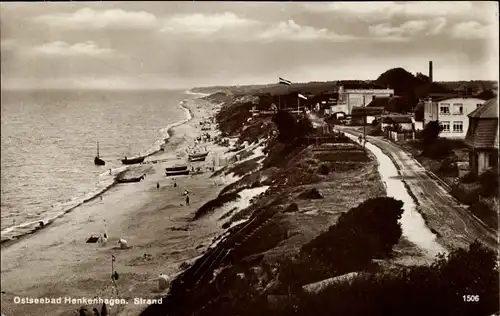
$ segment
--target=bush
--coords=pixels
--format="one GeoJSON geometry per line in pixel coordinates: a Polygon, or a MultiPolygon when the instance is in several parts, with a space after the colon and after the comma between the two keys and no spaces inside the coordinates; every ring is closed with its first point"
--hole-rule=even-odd
{"type": "Polygon", "coordinates": [[[479,197],[478,192],[474,191],[469,192],[465,190],[462,186],[455,184],[451,186],[451,190],[450,194],[462,203],[467,205],[471,205],[478,202],[479,201],[479,197]]]}
{"type": "Polygon", "coordinates": [[[431,267],[423,266],[414,266],[389,272],[356,277],[352,282],[334,284],[317,294],[305,294],[301,295],[297,310],[292,315],[314,315],[318,316],[329,315],[385,315],[389,316],[404,315],[409,316],[432,315],[491,315],[498,312],[499,291],[499,275],[495,267],[496,263],[496,253],[483,247],[478,242],[471,244],[468,250],[460,248],[452,252],[446,257],[442,256],[436,260],[431,267]],[[464,293],[473,293],[479,296],[479,301],[472,303],[464,301],[463,297],[464,293]]]}
{"type": "Polygon", "coordinates": [[[485,201],[480,201],[477,203],[473,204],[469,207],[469,211],[473,214],[479,218],[490,227],[496,230],[498,230],[498,219],[496,209],[487,204],[485,201]]]}
{"type": "Polygon", "coordinates": [[[314,129],[310,120],[306,117],[301,118],[299,121],[290,113],[286,111],[281,110],[272,118],[273,122],[277,125],[279,133],[278,136],[279,141],[285,143],[289,143],[299,137],[303,137],[313,132],[314,129]]]}
{"type": "Polygon", "coordinates": [[[382,136],[384,134],[382,129],[381,124],[375,125],[375,128],[370,131],[369,131],[368,135],[373,136],[382,136]]]}
{"type": "Polygon", "coordinates": [[[452,157],[448,157],[443,160],[438,170],[438,173],[446,177],[457,177],[459,174],[458,166],[455,159],[452,157]]]}
{"type": "Polygon", "coordinates": [[[319,189],[313,188],[312,189],[305,191],[298,195],[298,198],[303,199],[323,199],[323,197],[318,190],[319,189]]]}
{"type": "Polygon", "coordinates": [[[198,219],[203,216],[215,210],[216,208],[221,207],[226,203],[233,201],[234,201],[240,197],[239,194],[235,193],[228,193],[226,194],[222,194],[220,195],[216,198],[207,202],[197,210],[193,219],[194,220],[198,219]]]}
{"type": "Polygon", "coordinates": [[[327,266],[337,275],[365,268],[375,258],[384,258],[392,251],[392,247],[399,241],[402,231],[398,221],[403,213],[403,202],[387,197],[381,197],[367,200],[356,207],[341,215],[337,223],[327,231],[303,246],[301,252],[303,256],[317,258],[327,266]]]}
{"type": "Polygon", "coordinates": [[[328,175],[330,171],[330,169],[328,165],[326,164],[322,164],[319,169],[319,172],[324,175],[328,175]]]}
{"type": "Polygon", "coordinates": [[[478,179],[478,177],[476,173],[472,172],[468,172],[468,173],[464,175],[461,179],[461,182],[467,184],[476,182],[478,179]]]}
{"type": "Polygon", "coordinates": [[[480,189],[480,194],[483,196],[487,197],[494,196],[498,196],[499,181],[498,176],[499,176],[497,170],[488,170],[484,172],[479,176],[479,182],[481,186],[480,189]]]}
{"type": "Polygon", "coordinates": [[[447,139],[436,139],[427,143],[424,138],[423,143],[423,148],[422,155],[429,158],[436,160],[443,159],[453,154],[452,145],[447,139]]]}
{"type": "Polygon", "coordinates": [[[429,143],[429,144],[437,139],[442,129],[438,121],[432,121],[428,123],[427,123],[424,128],[422,132],[422,138],[425,143],[429,143]]]}

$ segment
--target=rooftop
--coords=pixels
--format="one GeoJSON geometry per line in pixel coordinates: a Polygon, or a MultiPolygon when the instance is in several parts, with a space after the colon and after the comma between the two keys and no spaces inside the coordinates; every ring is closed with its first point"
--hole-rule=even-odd
{"type": "Polygon", "coordinates": [[[470,118],[494,118],[498,119],[498,101],[495,97],[494,99],[491,99],[486,102],[481,106],[477,108],[472,112],[468,115],[470,118]]]}
{"type": "Polygon", "coordinates": [[[485,149],[494,148],[498,149],[499,143],[498,137],[499,132],[498,127],[499,127],[498,116],[498,102],[496,98],[488,101],[468,115],[470,122],[465,141],[468,146],[477,149],[481,148],[485,149]]]}
{"type": "Polygon", "coordinates": [[[353,107],[351,112],[351,116],[373,116],[382,114],[385,110],[385,108],[383,107],[353,107]]]}

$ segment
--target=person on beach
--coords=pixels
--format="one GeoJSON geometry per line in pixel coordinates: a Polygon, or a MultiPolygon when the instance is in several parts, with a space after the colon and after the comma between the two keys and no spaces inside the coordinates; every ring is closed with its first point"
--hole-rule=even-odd
{"type": "Polygon", "coordinates": [[[174,187],[177,187],[177,185],[175,181],[174,182],[174,187]]]}
{"type": "Polygon", "coordinates": [[[190,200],[189,195],[186,195],[186,205],[188,206],[190,202],[190,200]]]}
{"type": "Polygon", "coordinates": [[[157,183],[157,188],[158,190],[160,186],[158,182],[157,183]]]}
{"type": "Polygon", "coordinates": [[[109,169],[109,175],[112,175],[112,169],[109,169]]]}

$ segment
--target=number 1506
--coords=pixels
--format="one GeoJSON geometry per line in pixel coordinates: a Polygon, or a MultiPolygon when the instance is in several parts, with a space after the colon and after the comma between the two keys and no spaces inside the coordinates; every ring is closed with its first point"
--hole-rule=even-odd
{"type": "Polygon", "coordinates": [[[478,302],[479,300],[479,295],[463,295],[463,298],[464,302],[478,302]]]}

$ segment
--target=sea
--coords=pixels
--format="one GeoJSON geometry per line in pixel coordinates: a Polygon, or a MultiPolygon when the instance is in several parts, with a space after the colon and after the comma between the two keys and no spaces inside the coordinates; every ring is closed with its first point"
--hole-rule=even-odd
{"type": "Polygon", "coordinates": [[[2,90],[1,98],[1,238],[3,242],[32,232],[41,226],[40,221],[45,225],[114,185],[114,175],[126,168],[120,160],[126,156],[130,158],[155,153],[168,140],[170,127],[189,119],[189,111],[182,106],[182,101],[199,96],[185,91],[112,91],[64,90],[8,91],[2,90]],[[100,157],[106,162],[106,166],[96,166],[93,161],[97,151],[97,141],[100,148],[100,157]],[[108,175],[111,168],[113,175],[108,175]]]}

